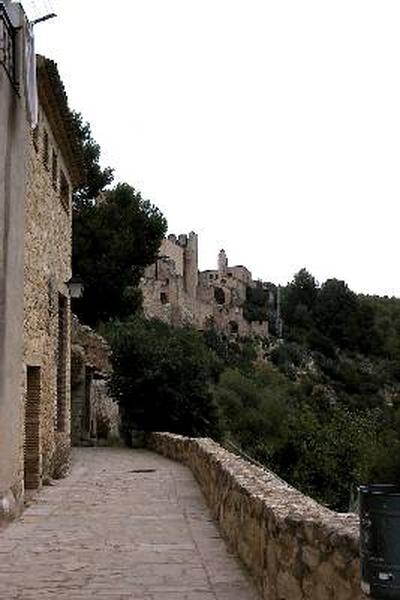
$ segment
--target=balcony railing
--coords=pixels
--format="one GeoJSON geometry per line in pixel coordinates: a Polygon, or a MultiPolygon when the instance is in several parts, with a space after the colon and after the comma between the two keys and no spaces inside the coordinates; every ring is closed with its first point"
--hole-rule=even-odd
{"type": "Polygon", "coordinates": [[[0,64],[6,71],[13,85],[17,88],[18,84],[16,74],[16,31],[12,25],[9,18],[4,5],[0,3],[0,64]]]}

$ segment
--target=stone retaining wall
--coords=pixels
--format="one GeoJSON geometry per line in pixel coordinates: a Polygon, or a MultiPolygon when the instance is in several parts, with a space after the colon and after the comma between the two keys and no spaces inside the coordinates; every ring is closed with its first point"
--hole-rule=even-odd
{"type": "Polygon", "coordinates": [[[237,457],[209,439],[193,439],[165,433],[154,433],[149,436],[147,443],[148,448],[187,465],[191,469],[202,489],[213,515],[229,545],[240,557],[252,574],[265,600],[361,600],[367,597],[360,591],[358,520],[357,516],[335,513],[302,494],[271,473],[237,457]]]}

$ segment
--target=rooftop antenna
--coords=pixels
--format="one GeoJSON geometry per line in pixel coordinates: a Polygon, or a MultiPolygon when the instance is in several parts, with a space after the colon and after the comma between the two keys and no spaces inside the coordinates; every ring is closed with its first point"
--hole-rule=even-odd
{"type": "Polygon", "coordinates": [[[26,0],[21,3],[26,7],[28,18],[31,24],[34,25],[47,21],[56,17],[52,3],[50,0],[26,0]]]}
{"type": "Polygon", "coordinates": [[[39,23],[41,23],[54,18],[58,16],[54,13],[49,13],[51,14],[48,14],[39,18],[34,19],[32,22],[33,25],[35,25],[39,23]]]}

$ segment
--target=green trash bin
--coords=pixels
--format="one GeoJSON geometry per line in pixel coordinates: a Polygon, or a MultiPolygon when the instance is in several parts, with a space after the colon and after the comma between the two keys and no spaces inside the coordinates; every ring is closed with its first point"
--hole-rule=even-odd
{"type": "Polygon", "coordinates": [[[400,600],[400,486],[383,483],[382,485],[367,485],[359,487],[360,531],[361,571],[363,588],[373,599],[380,600],[400,600]]]}

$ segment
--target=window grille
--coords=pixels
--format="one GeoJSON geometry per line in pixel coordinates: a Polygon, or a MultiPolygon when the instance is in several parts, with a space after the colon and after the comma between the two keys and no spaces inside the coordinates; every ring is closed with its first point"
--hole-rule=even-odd
{"type": "Polygon", "coordinates": [[[44,130],[43,137],[43,161],[44,165],[47,170],[49,169],[49,138],[48,134],[46,130],[44,130]]]}
{"type": "Polygon", "coordinates": [[[18,87],[16,73],[16,32],[9,19],[4,5],[0,4],[0,64],[5,70],[12,83],[16,88],[18,87]]]}
{"type": "Polygon", "coordinates": [[[61,171],[60,174],[60,196],[62,205],[67,212],[69,212],[70,206],[70,187],[63,171],[61,171]]]}
{"type": "Polygon", "coordinates": [[[52,157],[52,184],[55,191],[57,191],[58,183],[58,159],[56,151],[53,148],[52,157]]]}

